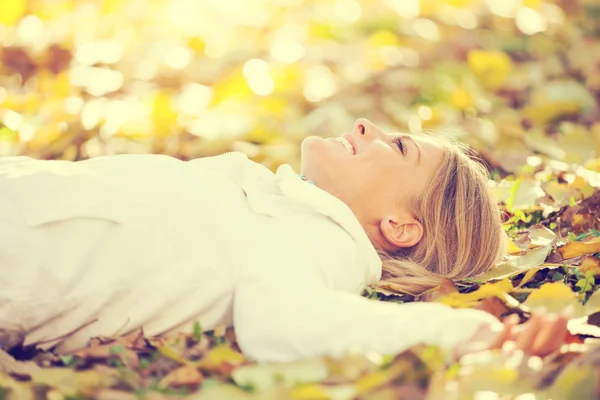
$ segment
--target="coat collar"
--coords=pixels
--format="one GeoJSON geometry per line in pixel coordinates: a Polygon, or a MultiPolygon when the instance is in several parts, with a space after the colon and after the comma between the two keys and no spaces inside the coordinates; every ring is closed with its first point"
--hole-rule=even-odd
{"type": "Polygon", "coordinates": [[[356,217],[349,207],[343,202],[334,196],[316,186],[303,181],[297,173],[287,164],[283,164],[278,169],[276,173],[276,181],[282,195],[296,201],[329,218],[349,233],[358,245],[361,253],[365,261],[369,267],[368,284],[373,284],[381,278],[381,260],[366,233],[356,217]]]}

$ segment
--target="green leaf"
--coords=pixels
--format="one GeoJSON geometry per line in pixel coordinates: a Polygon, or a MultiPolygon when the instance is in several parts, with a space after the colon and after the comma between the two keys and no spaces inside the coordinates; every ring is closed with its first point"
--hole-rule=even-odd
{"type": "Polygon", "coordinates": [[[75,361],[75,359],[73,355],[61,355],[60,358],[64,365],[68,367],[73,365],[75,361]]]}
{"type": "Polygon", "coordinates": [[[195,321],[193,327],[193,339],[197,342],[201,340],[202,336],[202,331],[203,333],[200,323],[197,321],[195,321]]]}
{"type": "Polygon", "coordinates": [[[124,349],[123,345],[113,345],[115,346],[111,346],[109,350],[110,354],[114,355],[122,353],[125,349],[124,349]]]}
{"type": "MultiPolygon", "coordinates": [[[[574,285],[580,289],[579,293],[586,294],[589,292],[591,293],[594,289],[595,280],[594,273],[590,271],[586,273],[585,277],[581,279],[574,285]]],[[[588,297],[585,298],[586,302],[588,297]]]]}
{"type": "Polygon", "coordinates": [[[552,275],[551,280],[554,281],[562,281],[564,279],[565,275],[559,272],[556,272],[552,275]]]}

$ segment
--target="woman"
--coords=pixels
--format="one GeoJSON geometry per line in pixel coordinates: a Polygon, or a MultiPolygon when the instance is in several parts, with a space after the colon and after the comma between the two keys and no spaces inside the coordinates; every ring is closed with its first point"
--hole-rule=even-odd
{"type": "Polygon", "coordinates": [[[375,284],[383,274],[394,277],[405,289],[416,292],[436,285],[442,277],[463,278],[489,270],[502,252],[499,212],[487,193],[485,171],[453,145],[417,135],[387,135],[366,119],[359,119],[352,133],[338,139],[309,137],[302,144],[302,179],[285,164],[275,174],[238,152],[186,162],[160,155],[121,155],[78,162],[33,160],[24,156],[0,161],[0,328],[25,334],[25,345],[54,346],[59,353],[84,347],[91,336],[117,336],[142,326],[147,336],[190,330],[198,320],[207,331],[220,324],[234,325],[241,349],[257,361],[285,361],[324,354],[338,356],[355,347],[393,354],[421,341],[451,349],[457,357],[467,351],[462,344],[472,339],[484,339],[484,347],[498,346],[512,338],[527,352],[543,355],[557,349],[566,333],[566,316],[536,317],[517,329],[512,319],[503,325],[492,315],[473,309],[457,310],[435,303],[393,304],[371,301],[359,296],[364,286],[375,284]]]}

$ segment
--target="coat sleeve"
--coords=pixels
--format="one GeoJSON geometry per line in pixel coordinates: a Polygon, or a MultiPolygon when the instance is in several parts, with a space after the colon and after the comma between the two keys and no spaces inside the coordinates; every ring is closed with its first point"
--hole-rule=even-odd
{"type": "Polygon", "coordinates": [[[415,303],[399,304],[379,302],[362,297],[357,292],[341,291],[342,281],[355,280],[364,282],[364,273],[357,264],[356,246],[347,234],[332,223],[319,224],[306,218],[298,222],[282,219],[262,230],[248,254],[248,263],[237,278],[234,307],[234,323],[239,344],[244,353],[260,362],[285,362],[300,358],[327,355],[338,357],[353,349],[371,350],[383,354],[394,354],[419,343],[434,344],[449,348],[468,339],[481,324],[500,324],[495,317],[485,312],[471,309],[456,309],[437,303],[415,303]]]}

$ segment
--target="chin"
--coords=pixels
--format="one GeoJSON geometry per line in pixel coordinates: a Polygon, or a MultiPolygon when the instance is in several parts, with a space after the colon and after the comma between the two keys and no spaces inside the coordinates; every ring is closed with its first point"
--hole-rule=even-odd
{"type": "Polygon", "coordinates": [[[327,147],[324,139],[318,136],[309,136],[304,139],[301,144],[301,152],[302,160],[315,159],[322,158],[327,151],[327,147]]]}
{"type": "Polygon", "coordinates": [[[326,170],[328,169],[328,165],[333,156],[327,142],[322,137],[316,136],[309,136],[302,141],[301,146],[301,170],[308,176],[312,176],[314,180],[317,176],[322,174],[326,170]]]}

